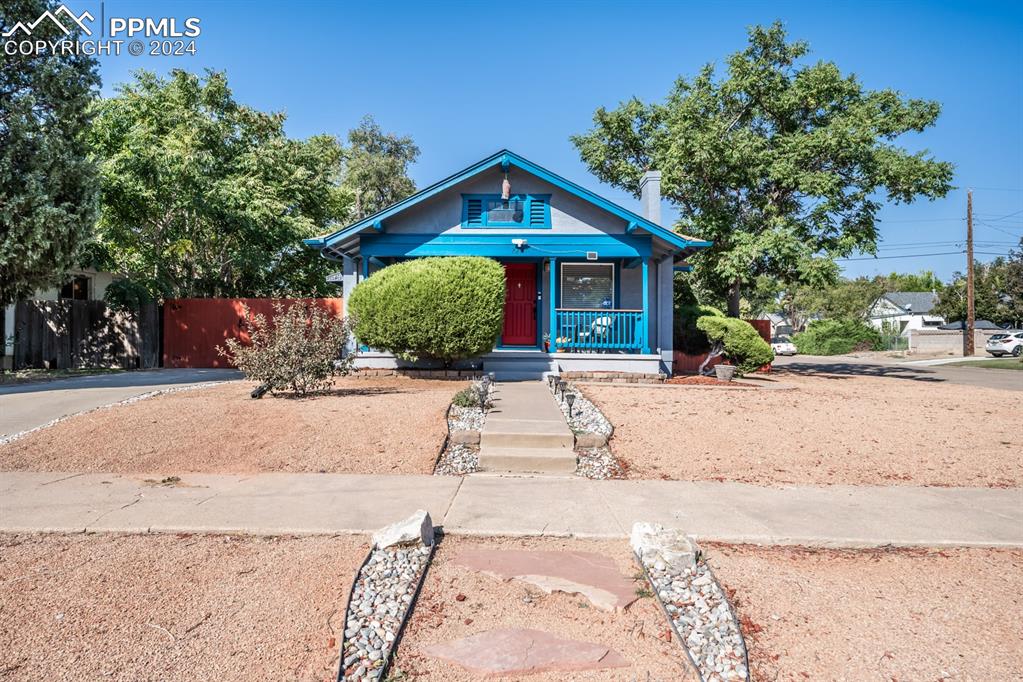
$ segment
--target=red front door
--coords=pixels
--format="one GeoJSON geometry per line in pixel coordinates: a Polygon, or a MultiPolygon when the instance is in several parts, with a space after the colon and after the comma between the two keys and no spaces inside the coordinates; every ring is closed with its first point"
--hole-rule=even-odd
{"type": "Polygon", "coordinates": [[[502,346],[537,346],[536,312],[537,301],[536,276],[536,263],[531,263],[505,263],[506,289],[504,324],[502,335],[502,346]]]}

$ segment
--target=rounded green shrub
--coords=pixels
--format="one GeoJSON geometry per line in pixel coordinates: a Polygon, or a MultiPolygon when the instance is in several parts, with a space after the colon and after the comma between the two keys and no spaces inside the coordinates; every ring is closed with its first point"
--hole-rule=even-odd
{"type": "Polygon", "coordinates": [[[372,348],[391,352],[404,359],[434,358],[446,361],[474,357],[492,350],[500,334],[503,322],[505,289],[504,268],[496,261],[480,257],[434,257],[407,261],[389,266],[375,273],[355,287],[347,304],[358,342],[372,348]]]}
{"type": "Polygon", "coordinates": [[[846,320],[831,319],[811,322],[805,331],[793,335],[792,340],[801,354],[814,355],[838,355],[860,350],[882,350],[880,333],[873,327],[860,320],[844,319],[846,320]]]}
{"type": "Polygon", "coordinates": [[[711,343],[704,332],[697,327],[697,322],[699,318],[707,316],[718,317],[725,317],[724,313],[718,309],[707,305],[692,304],[676,306],[674,320],[674,349],[688,354],[695,355],[708,352],[711,347],[711,343]]]}
{"type": "Polygon", "coordinates": [[[732,364],[736,365],[736,371],[740,374],[752,372],[774,359],[774,354],[770,346],[749,323],[738,319],[711,315],[700,317],[697,321],[697,328],[705,333],[712,344],[720,344],[723,354],[732,364]]]}

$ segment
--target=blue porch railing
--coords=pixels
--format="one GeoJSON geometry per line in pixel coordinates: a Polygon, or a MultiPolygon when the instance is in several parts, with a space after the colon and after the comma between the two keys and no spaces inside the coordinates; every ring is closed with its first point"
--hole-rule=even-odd
{"type": "Polygon", "coordinates": [[[604,309],[594,310],[556,309],[556,333],[553,337],[552,347],[568,350],[619,350],[640,351],[644,346],[643,330],[644,326],[644,314],[642,310],[620,310],[604,309]]]}

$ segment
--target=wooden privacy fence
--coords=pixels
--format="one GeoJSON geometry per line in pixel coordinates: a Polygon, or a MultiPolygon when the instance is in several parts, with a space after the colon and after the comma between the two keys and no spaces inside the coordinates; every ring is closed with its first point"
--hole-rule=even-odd
{"type": "Polygon", "coordinates": [[[16,303],[13,328],[14,338],[14,368],[119,368],[132,369],[157,367],[159,363],[160,331],[159,309],[156,303],[144,304],[139,311],[116,311],[100,301],[45,300],[29,300],[16,303]]]}
{"type": "Polygon", "coordinates": [[[262,314],[270,318],[274,315],[273,305],[276,300],[287,306],[297,301],[312,303],[338,316],[343,314],[342,298],[301,299],[245,298],[232,299],[221,298],[168,299],[163,306],[163,366],[178,368],[214,368],[231,366],[227,359],[217,354],[217,346],[224,347],[227,339],[236,338],[246,344],[249,340],[248,327],[244,311],[246,305],[252,314],[262,314]]]}

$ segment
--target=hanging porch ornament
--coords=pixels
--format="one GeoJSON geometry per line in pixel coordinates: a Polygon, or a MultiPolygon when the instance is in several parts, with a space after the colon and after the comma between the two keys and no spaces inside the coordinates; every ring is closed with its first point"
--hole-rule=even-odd
{"type": "Polygon", "coordinates": [[[511,187],[510,183],[508,179],[508,175],[505,171],[504,178],[502,184],[502,192],[501,196],[502,200],[507,201],[510,199],[511,187]]]}

